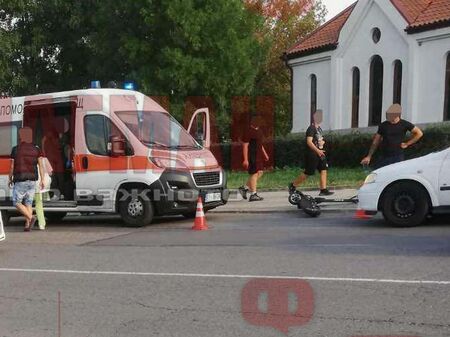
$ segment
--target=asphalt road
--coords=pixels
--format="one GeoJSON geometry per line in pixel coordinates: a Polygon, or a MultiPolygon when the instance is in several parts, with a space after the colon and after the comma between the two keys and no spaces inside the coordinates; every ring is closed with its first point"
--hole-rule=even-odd
{"type": "Polygon", "coordinates": [[[307,218],[301,212],[282,214],[208,214],[209,231],[201,232],[190,231],[191,221],[180,218],[160,219],[154,225],[138,229],[123,228],[117,217],[70,218],[41,232],[22,233],[21,223],[16,221],[7,227],[7,240],[0,244],[0,337],[72,337],[227,336],[282,336],[284,331],[290,336],[423,336],[450,336],[450,219],[446,217],[432,220],[428,225],[416,228],[398,229],[386,227],[380,218],[369,220],[354,220],[351,213],[326,213],[317,219],[307,218]]]}

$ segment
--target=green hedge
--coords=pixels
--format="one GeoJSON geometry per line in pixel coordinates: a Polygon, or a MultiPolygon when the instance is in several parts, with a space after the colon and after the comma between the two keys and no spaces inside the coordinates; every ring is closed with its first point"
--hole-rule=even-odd
{"type": "MultiPolygon", "coordinates": [[[[331,132],[325,134],[327,156],[331,167],[352,168],[359,167],[361,159],[366,155],[371,145],[373,134],[355,132],[348,134],[342,134],[331,132]]],[[[279,168],[290,167],[303,167],[304,155],[306,149],[305,134],[292,134],[287,136],[276,138],[274,142],[274,147],[275,167],[279,168]]],[[[413,146],[409,148],[405,152],[407,159],[418,157],[436,151],[444,149],[450,146],[450,123],[441,123],[443,124],[428,127],[424,129],[424,137],[417,143],[413,146]]],[[[221,144],[223,156],[223,166],[228,169],[230,168],[231,158],[231,144],[221,144]]],[[[373,159],[376,161],[379,150],[373,159]]],[[[236,155],[240,156],[242,154],[238,153],[236,155]]]]}

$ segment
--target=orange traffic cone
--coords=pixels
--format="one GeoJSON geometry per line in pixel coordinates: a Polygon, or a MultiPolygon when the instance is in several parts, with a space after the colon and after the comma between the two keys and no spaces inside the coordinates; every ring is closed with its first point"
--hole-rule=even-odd
{"type": "Polygon", "coordinates": [[[363,220],[367,220],[373,218],[369,215],[364,211],[365,210],[359,209],[355,212],[354,218],[356,219],[363,220]]]}
{"type": "Polygon", "coordinates": [[[201,197],[199,197],[197,203],[196,217],[195,218],[194,225],[191,229],[196,230],[202,231],[203,230],[208,230],[208,227],[203,209],[203,206],[201,197]]]}

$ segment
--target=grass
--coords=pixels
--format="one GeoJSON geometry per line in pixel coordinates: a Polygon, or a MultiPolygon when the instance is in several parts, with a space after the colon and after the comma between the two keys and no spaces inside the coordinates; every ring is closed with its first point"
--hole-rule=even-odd
{"type": "MultiPolygon", "coordinates": [[[[329,187],[337,187],[358,188],[363,182],[367,174],[361,168],[355,169],[331,168],[328,173],[328,183],[329,187]]],[[[287,189],[288,184],[294,180],[303,170],[296,168],[286,168],[284,169],[277,169],[265,173],[258,183],[258,189],[287,189]]],[[[245,172],[227,172],[228,176],[228,188],[234,189],[244,184],[248,178],[248,174],[245,172]]],[[[319,184],[319,173],[308,179],[303,186],[305,188],[318,188],[319,184]]]]}

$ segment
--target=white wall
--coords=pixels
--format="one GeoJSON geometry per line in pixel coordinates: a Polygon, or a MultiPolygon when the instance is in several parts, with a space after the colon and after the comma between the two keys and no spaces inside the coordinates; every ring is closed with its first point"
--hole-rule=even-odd
{"type": "Polygon", "coordinates": [[[403,67],[402,92],[402,103],[405,107],[404,117],[409,118],[410,114],[407,108],[409,96],[407,85],[410,77],[409,72],[409,48],[408,37],[404,30],[406,22],[392,5],[382,0],[368,2],[363,13],[364,18],[354,24],[351,31],[347,32],[347,36],[341,36],[340,48],[336,53],[336,58],[342,58],[342,69],[339,82],[342,87],[342,101],[340,107],[340,121],[336,124],[335,129],[345,129],[351,127],[352,105],[352,69],[357,66],[360,71],[360,95],[359,118],[359,127],[367,127],[369,123],[370,70],[371,61],[375,55],[379,55],[383,60],[384,69],[383,82],[383,97],[382,120],[384,120],[384,112],[393,102],[394,64],[395,60],[401,60],[403,67]],[[379,28],[381,32],[381,40],[377,43],[373,43],[372,32],[375,27],[379,28]]]}
{"type": "Polygon", "coordinates": [[[289,62],[293,65],[293,127],[292,132],[301,132],[306,130],[310,124],[310,110],[311,104],[310,100],[311,94],[311,75],[314,74],[317,78],[317,108],[324,110],[324,117],[323,128],[328,129],[330,125],[330,82],[331,60],[325,53],[314,55],[316,59],[301,59],[302,64],[297,64],[295,59],[289,62]]]}
{"type": "Polygon", "coordinates": [[[416,60],[415,64],[414,73],[417,77],[416,91],[414,97],[413,122],[418,123],[442,122],[444,114],[445,85],[446,65],[446,59],[447,55],[450,51],[450,28],[447,28],[412,35],[415,39],[413,47],[416,60]]]}
{"type": "Polygon", "coordinates": [[[351,127],[352,107],[352,69],[357,66],[360,71],[360,88],[359,127],[367,127],[369,123],[370,65],[373,57],[378,54],[383,60],[384,68],[382,122],[384,118],[384,113],[393,102],[394,62],[399,59],[403,65],[402,94],[403,118],[415,123],[434,123],[443,121],[446,56],[450,51],[450,27],[416,34],[408,34],[404,31],[408,24],[390,0],[360,0],[341,31],[338,48],[331,52],[313,55],[289,61],[293,68],[293,132],[303,131],[308,127],[310,108],[310,76],[315,73],[318,83],[318,107],[324,110],[324,129],[347,129],[351,127]],[[377,44],[372,41],[372,30],[376,27],[381,30],[381,39],[377,44]]]}

